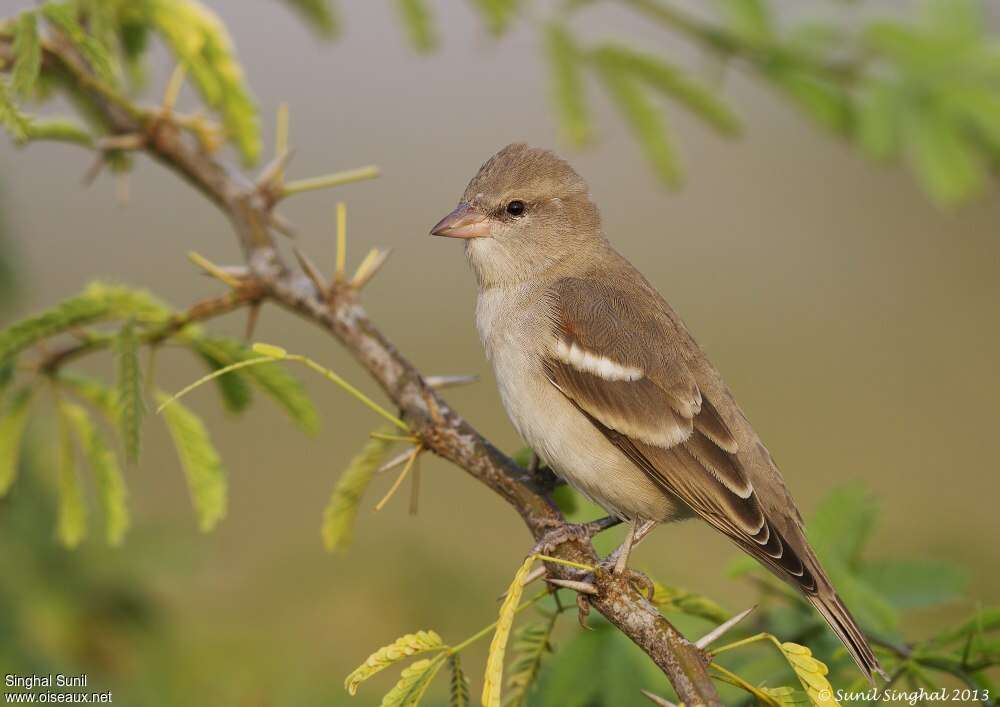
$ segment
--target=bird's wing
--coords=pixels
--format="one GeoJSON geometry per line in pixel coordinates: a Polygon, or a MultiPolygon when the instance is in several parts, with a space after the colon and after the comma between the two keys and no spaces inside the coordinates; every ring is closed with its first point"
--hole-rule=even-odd
{"type": "Polygon", "coordinates": [[[807,592],[815,592],[818,584],[806,564],[779,529],[788,519],[770,518],[742,462],[739,437],[719,413],[717,405],[697,384],[687,332],[669,313],[665,304],[651,288],[627,288],[607,279],[567,278],[557,281],[547,292],[552,320],[553,343],[543,363],[549,379],[614,444],[663,489],[687,504],[692,510],[778,574],[807,592]]]}

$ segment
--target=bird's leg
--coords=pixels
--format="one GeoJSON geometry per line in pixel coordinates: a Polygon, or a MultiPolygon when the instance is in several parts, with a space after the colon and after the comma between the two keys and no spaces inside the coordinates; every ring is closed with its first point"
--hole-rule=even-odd
{"type": "Polygon", "coordinates": [[[601,565],[611,565],[614,574],[624,576],[651,600],[654,596],[655,586],[651,579],[643,573],[626,567],[632,549],[648,535],[656,525],[656,521],[641,521],[636,519],[631,522],[629,531],[623,544],[609,555],[601,565]]]}
{"type": "Polygon", "coordinates": [[[630,554],[634,546],[635,546],[650,533],[656,525],[656,521],[641,521],[638,519],[633,519],[630,524],[630,529],[625,540],[620,547],[615,550],[607,559],[609,563],[614,559],[614,573],[621,574],[626,570],[630,554]]]}

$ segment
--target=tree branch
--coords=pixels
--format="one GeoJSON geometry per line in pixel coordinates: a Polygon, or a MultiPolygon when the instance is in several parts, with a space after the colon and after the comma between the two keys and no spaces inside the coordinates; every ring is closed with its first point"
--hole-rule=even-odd
{"type": "MultiPolygon", "coordinates": [[[[237,235],[251,273],[245,282],[255,296],[239,298],[237,289],[226,302],[236,306],[269,299],[329,332],[354,356],[400,410],[400,414],[425,447],[458,466],[498,494],[517,511],[536,540],[565,520],[547,496],[547,486],[498,450],[456,413],[370,320],[358,300],[358,287],[340,285],[331,293],[319,292],[309,277],[286,266],[274,246],[270,228],[272,204],[250,180],[225,168],[162,112],[129,105],[99,82],[74,49],[63,42],[46,42],[46,59],[61,62],[93,99],[113,135],[142,134],[141,149],[191,183],[228,216],[237,235]]],[[[623,576],[601,571],[593,580],[598,594],[588,597],[590,604],[646,652],[670,679],[680,699],[687,705],[723,705],[706,670],[707,657],[681,634],[623,576]]],[[[600,561],[592,543],[573,538],[553,549],[553,556],[594,566],[600,561]]],[[[549,576],[573,578],[568,568],[549,563],[549,576]]],[[[203,314],[220,313],[225,307],[207,308],[203,314]]],[[[57,354],[63,360],[76,354],[73,350],[57,354]]]]}

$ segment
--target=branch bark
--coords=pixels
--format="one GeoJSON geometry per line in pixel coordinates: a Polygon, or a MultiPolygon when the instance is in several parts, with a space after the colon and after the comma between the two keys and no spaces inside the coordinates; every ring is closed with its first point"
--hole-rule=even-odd
{"type": "MultiPolygon", "coordinates": [[[[46,43],[46,60],[61,62],[91,96],[111,135],[141,135],[140,149],[181,176],[213,202],[230,218],[251,274],[245,282],[253,296],[233,297],[217,308],[199,314],[221,313],[236,305],[270,300],[326,330],[358,360],[400,411],[401,416],[427,449],[450,461],[494,491],[516,510],[536,540],[565,521],[547,496],[547,486],[492,445],[444,401],[370,319],[359,301],[357,289],[339,283],[333,292],[320,292],[308,276],[287,266],[276,249],[271,232],[273,200],[248,179],[227,169],[194,141],[162,111],[123,106],[121,98],[112,96],[71,46],[59,41],[46,43]]],[[[681,635],[625,577],[602,571],[594,580],[598,594],[588,597],[592,606],[645,651],[669,678],[681,700],[687,705],[723,705],[706,669],[707,656],[681,635]]],[[[595,566],[600,561],[592,543],[572,538],[552,550],[555,557],[595,566]]],[[[549,576],[572,578],[566,567],[549,563],[549,576]]]]}

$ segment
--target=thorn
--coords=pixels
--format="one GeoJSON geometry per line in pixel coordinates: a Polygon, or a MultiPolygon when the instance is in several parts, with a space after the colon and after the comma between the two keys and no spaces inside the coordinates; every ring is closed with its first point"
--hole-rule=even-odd
{"type": "MultiPolygon", "coordinates": [[[[275,155],[280,155],[288,151],[289,128],[289,108],[287,102],[283,102],[279,104],[276,117],[275,140],[275,155]]],[[[284,169],[278,171],[275,177],[275,183],[281,185],[284,181],[284,169]]]]}
{"type": "Polygon", "coordinates": [[[165,89],[161,105],[162,114],[167,117],[172,113],[186,76],[186,68],[184,64],[177,64],[172,72],[165,89]]]}
{"type": "Polygon", "coordinates": [[[392,253],[392,249],[380,250],[373,248],[365,257],[362,262],[358,267],[350,283],[351,286],[357,289],[361,289],[374,277],[384,264],[392,253]]]}
{"type": "Polygon", "coordinates": [[[449,376],[429,376],[424,379],[424,383],[429,387],[438,390],[445,388],[465,385],[478,382],[479,378],[478,375],[453,375],[449,376]]]}
{"type": "Polygon", "coordinates": [[[589,631],[595,630],[588,625],[587,621],[590,611],[590,606],[585,594],[577,591],[576,598],[576,602],[578,609],[578,620],[582,628],[589,631]]]}
{"type": "Polygon", "coordinates": [[[272,210],[268,212],[269,223],[271,227],[288,238],[293,239],[297,238],[297,231],[290,221],[272,210]]]}
{"type": "Polygon", "coordinates": [[[248,279],[253,275],[249,267],[240,265],[231,265],[229,266],[218,266],[219,270],[238,280],[244,280],[248,279]]]}
{"type": "Polygon", "coordinates": [[[346,205],[344,202],[338,202],[336,206],[336,258],[335,265],[334,282],[339,282],[343,280],[345,267],[346,255],[346,243],[347,239],[346,230],[346,218],[347,220],[346,205]]]}
{"type": "Polygon", "coordinates": [[[754,605],[732,617],[709,632],[695,642],[694,645],[698,648],[702,650],[718,639],[739,623],[755,609],[757,605],[754,605]]]}
{"type": "Polygon", "coordinates": [[[99,153],[93,162],[84,174],[81,180],[82,184],[86,187],[91,185],[93,183],[103,170],[107,163],[102,153],[99,153]]]}
{"type": "Polygon", "coordinates": [[[329,286],[326,282],[323,276],[313,262],[297,247],[293,247],[293,252],[301,268],[309,278],[321,296],[326,294],[329,286]]]}
{"type": "Polygon", "coordinates": [[[406,462],[412,453],[413,449],[409,448],[381,466],[381,467],[376,470],[375,474],[381,474],[399,466],[406,462]]]}
{"type": "Polygon", "coordinates": [[[415,447],[409,452],[406,463],[396,480],[385,495],[376,505],[374,510],[378,511],[382,509],[388,501],[395,493],[413,466],[421,450],[421,447],[415,447]]]}
{"type": "Polygon", "coordinates": [[[249,307],[245,332],[245,341],[252,341],[255,328],[258,321],[262,303],[258,300],[251,303],[249,307]]]}
{"type": "Polygon", "coordinates": [[[641,694],[642,694],[654,704],[660,707],[678,707],[677,705],[645,689],[640,689],[641,694]]]}
{"type": "Polygon", "coordinates": [[[208,260],[208,259],[194,251],[189,251],[188,256],[189,260],[201,268],[208,274],[233,288],[238,288],[243,284],[240,280],[229,273],[224,269],[208,260]]]}
{"type": "Polygon", "coordinates": [[[316,190],[330,188],[353,182],[374,178],[379,175],[379,169],[373,165],[322,176],[291,181],[285,184],[279,193],[277,198],[285,198],[291,195],[316,190]]]}
{"type": "Polygon", "coordinates": [[[411,474],[411,491],[409,509],[410,516],[416,516],[418,512],[418,506],[420,482],[420,468],[419,457],[414,462],[413,470],[411,474]]]}
{"type": "MultiPolygon", "coordinates": [[[[294,155],[294,150],[287,150],[280,153],[269,163],[264,167],[256,181],[258,189],[270,191],[274,187],[280,185],[281,176],[290,161],[294,155]]],[[[274,193],[280,193],[280,188],[274,189],[274,193]]]]}
{"type": "Polygon", "coordinates": [[[550,578],[545,581],[558,587],[570,589],[580,594],[592,595],[596,595],[598,592],[597,588],[591,583],[578,581],[553,578],[550,578]]]}

